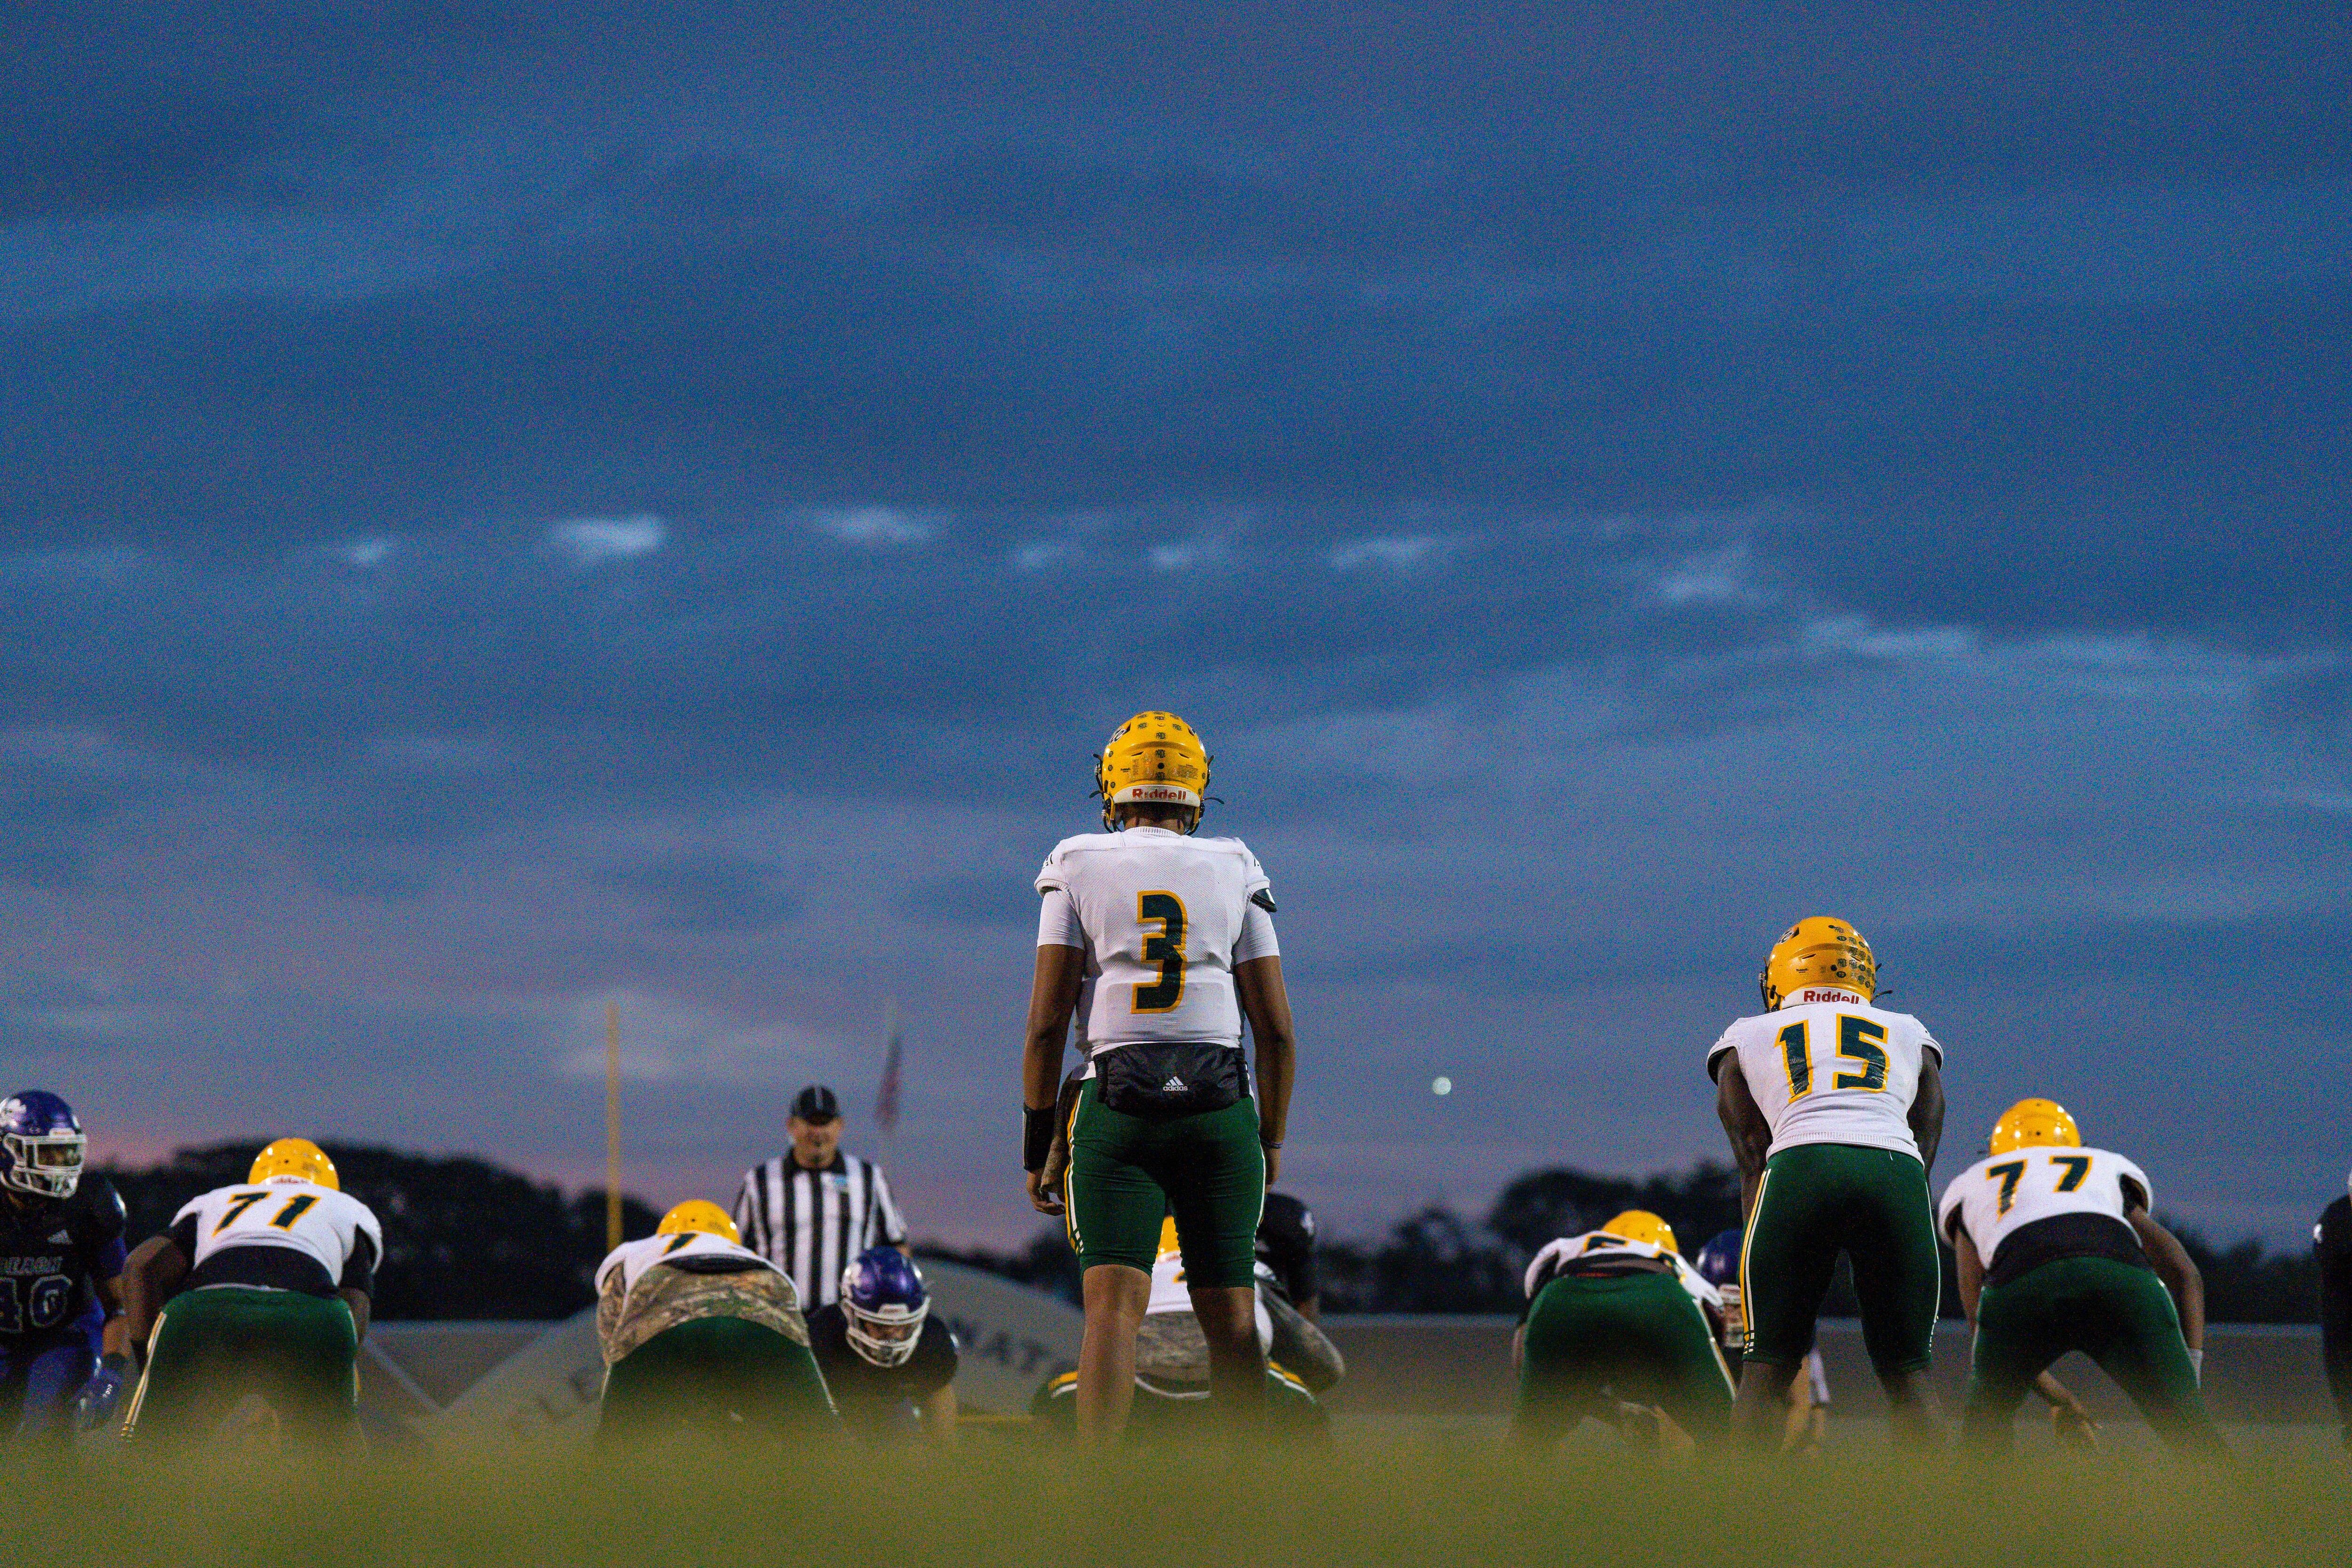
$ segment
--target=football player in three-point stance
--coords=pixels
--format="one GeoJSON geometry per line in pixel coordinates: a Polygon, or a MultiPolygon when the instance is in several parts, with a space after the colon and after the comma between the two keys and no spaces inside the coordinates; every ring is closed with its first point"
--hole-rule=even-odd
{"type": "Polygon", "coordinates": [[[147,1342],[147,1364],[123,1425],[123,1436],[147,1443],[183,1441],[207,1434],[251,1392],[268,1401],[284,1435],[323,1447],[346,1447],[357,1439],[357,1352],[366,1328],[375,1268],[383,1252],[382,1229],[368,1207],[341,1192],[336,1169],[323,1151],[304,1139],[271,1142],[257,1157],[247,1184],[214,1190],[183,1206],[166,1234],[142,1244],[125,1268],[125,1316],[131,1339],[147,1342]]]}
{"type": "Polygon", "coordinates": [[[120,1278],[125,1259],[123,1204],[106,1182],[82,1173],[87,1142],[70,1106],[49,1091],[28,1090],[0,1101],[0,1434],[60,1439],[71,1434],[68,1402],[75,1402],[88,1425],[105,1419],[121,1390],[126,1362],[119,1342],[120,1278]],[[112,1352],[100,1370],[100,1348],[112,1352]]]}
{"type": "Polygon", "coordinates": [[[1107,835],[1081,835],[1057,844],[1036,879],[1042,912],[1024,1055],[1024,1164],[1030,1198],[1040,1212],[1064,1215],[1081,1265],[1086,1314],[1076,1399],[1080,1435],[1102,1442],[1121,1431],[1134,1396],[1136,1334],[1147,1309],[1162,1216],[1174,1215],[1195,1312],[1208,1342],[1213,1398],[1223,1415],[1248,1426],[1263,1419],[1265,1373],[1255,1329],[1255,1240],[1266,1184],[1277,1167],[1291,1089],[1295,1045],[1265,874],[1240,839],[1196,838],[1211,762],[1194,731],[1174,714],[1147,710],[1119,726],[1097,761],[1097,782],[1107,835]],[[1042,1181],[1053,1140],[1065,1039],[1075,1014],[1085,1074],[1067,1132],[1071,1158],[1058,1194],[1042,1181]],[[1244,1018],[1256,1041],[1257,1092],[1253,1096],[1241,1040],[1244,1018]]]}
{"type": "Polygon", "coordinates": [[[1740,1171],[1746,1226],[1740,1283],[1748,1331],[1734,1422],[1751,1445],[1777,1442],[1782,1391],[1813,1344],[1816,1319],[1841,1251],[1852,1261],[1866,1351],[1887,1399],[1897,1440],[1924,1447],[1937,1439],[1937,1405],[1927,1377],[1940,1294],[1940,1265],[1927,1177],[1942,1132],[1941,1047],[1916,1018],[1875,1008],[1876,964],[1870,947],[1847,921],[1813,916],[1795,922],[1771,949],[1759,984],[1767,1011],[1732,1023],[1707,1055],[1721,1118],[1740,1171]]]}
{"type": "Polygon", "coordinates": [[[1720,1294],[1680,1258],[1671,1226],[1646,1210],[1620,1213],[1597,1230],[1549,1242],[1530,1261],[1524,1282],[1528,1302],[1512,1344],[1518,1377],[1512,1431],[1520,1443],[1547,1448],[1587,1414],[1644,1428],[1666,1447],[1720,1438],[1727,1429],[1734,1394],[1729,1374],[1716,1344],[1722,1306],[1720,1294]]]}
{"type": "Polygon", "coordinates": [[[931,1316],[928,1292],[916,1264],[894,1247],[882,1245],[859,1253],[845,1268],[838,1298],[807,1315],[811,1345],[828,1389],[850,1434],[877,1445],[921,1438],[950,1447],[957,1441],[958,1402],[953,1384],[960,1364],[960,1346],[947,1323],[931,1316]]]}
{"type": "Polygon", "coordinates": [[[1994,1126],[1987,1156],[1953,1179],[1939,1204],[1939,1221],[1955,1247],[1961,1299],[1976,1331],[1962,1433],[1963,1446],[1980,1454],[2008,1451],[2016,1411],[2029,1389],[2037,1388],[2054,1405],[2063,1435],[2069,1413],[2085,1429],[2088,1419],[2046,1369],[2068,1351],[2081,1350],[2118,1383],[2167,1442],[2180,1452],[2221,1457],[2227,1451],[2205,1407],[2198,1384],[2203,1326],[2201,1279],[2179,1241],[2150,1216],[2152,1192],[2144,1172],[2118,1153],[2083,1146],[2074,1119],[2054,1101],[2030,1098],[2012,1106],[1994,1126]]]}
{"type": "MultiPolygon", "coordinates": [[[[1209,1352],[1193,1308],[1172,1219],[1164,1223],[1151,1279],[1150,1303],[1139,1334],[1136,1364],[1137,1392],[1128,1429],[1130,1436],[1198,1434],[1208,1402],[1209,1352]]],[[[1269,1263],[1258,1262],[1256,1332],[1266,1361],[1266,1427],[1270,1436],[1313,1439],[1328,1436],[1328,1418],[1316,1396],[1345,1377],[1345,1359],[1331,1342],[1291,1304],[1269,1263]]],[[[1076,1373],[1063,1373],[1048,1379],[1032,1400],[1031,1415],[1042,1427],[1066,1431],[1071,1426],[1076,1373]]]]}
{"type": "Polygon", "coordinates": [[[814,1356],[793,1281],[770,1260],[742,1246],[732,1217],[712,1202],[689,1200],[668,1210],[651,1237],[624,1243],[606,1257],[596,1272],[597,1331],[606,1370],[596,1441],[609,1447],[681,1434],[755,1436],[773,1439],[806,1430],[837,1429],[837,1418],[814,1356]]]}

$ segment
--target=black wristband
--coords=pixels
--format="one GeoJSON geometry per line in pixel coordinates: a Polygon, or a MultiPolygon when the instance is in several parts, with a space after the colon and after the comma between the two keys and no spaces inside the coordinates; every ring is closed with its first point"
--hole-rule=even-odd
{"type": "Polygon", "coordinates": [[[132,1363],[131,1355],[121,1352],[114,1352],[104,1354],[100,1360],[100,1366],[109,1370],[128,1371],[132,1363]]]}
{"type": "Polygon", "coordinates": [[[1055,1107],[1034,1108],[1024,1105],[1023,1112],[1024,1152],[1024,1169],[1030,1172],[1042,1171],[1045,1166],[1053,1142],[1057,1119],[1055,1107]]]}

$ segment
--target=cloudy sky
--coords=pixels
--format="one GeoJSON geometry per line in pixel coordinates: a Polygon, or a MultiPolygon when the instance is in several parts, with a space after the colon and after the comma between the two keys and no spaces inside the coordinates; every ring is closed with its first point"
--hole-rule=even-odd
{"type": "Polygon", "coordinates": [[[1701,1059],[1789,919],[1844,913],[1877,942],[1893,994],[1948,1044],[1953,1172],[2010,1099],[2050,1093],[2152,1171],[2163,1206],[2212,1233],[2291,1239],[2352,1166],[2352,555],[2345,484],[2352,413],[2352,27],[2340,5],[2145,6],[2097,22],[2043,6],[1644,7],[811,5],[755,29],[743,7],[436,5],[369,8],[102,6],[6,25],[17,70],[0,123],[0,1026],[13,1079],[66,1092],[113,1156],[292,1131],[488,1154],[573,1183],[600,1169],[602,1010],[625,1019],[632,1183],[656,1199],[724,1193],[811,1078],[842,1088],[866,1145],[886,999],[906,1015],[910,1088],[891,1161],[919,1231],[961,1241],[1022,1238],[1013,1100],[1039,859],[1089,822],[1088,754],[1135,708],[1177,708],[1217,753],[1214,827],[1247,837],[1273,873],[1304,1047],[1287,1184],[1360,1235],[1429,1199],[1475,1206],[1531,1164],[1642,1172],[1723,1152],[1701,1059]]]}

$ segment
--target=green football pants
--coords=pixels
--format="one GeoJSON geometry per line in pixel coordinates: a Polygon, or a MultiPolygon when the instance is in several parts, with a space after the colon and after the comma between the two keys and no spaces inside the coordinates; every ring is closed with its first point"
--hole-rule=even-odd
{"type": "Polygon", "coordinates": [[[1083,1270],[1103,1264],[1118,1264],[1150,1274],[1156,1259],[1163,1218],[1174,1215],[1187,1282],[1201,1288],[1242,1288],[1255,1284],[1255,1235],[1264,1206],[1265,1161],[1255,1100],[1245,1096],[1223,1110],[1163,1118],[1140,1117],[1112,1110],[1100,1103],[1100,1079],[1087,1079],[1072,1116],[1069,1164],[1064,1179],[1068,1233],[1083,1270]]]}
{"type": "Polygon", "coordinates": [[[838,1421],[821,1372],[809,1349],[774,1329],[741,1318],[713,1316],[689,1320],[655,1334],[608,1369],[600,1414],[598,1443],[612,1446],[682,1433],[777,1436],[836,1426],[838,1421]]]}
{"type": "Polygon", "coordinates": [[[1916,1157],[1893,1151],[1843,1144],[1810,1144],[1787,1149],[1769,1158],[1745,1235],[1739,1274],[1748,1326],[1747,1361],[1793,1370],[1813,1346],[1816,1321],[1841,1252],[1851,1259],[1866,1352],[1879,1376],[1926,1370],[1930,1362],[1940,1294],[1940,1260],[1924,1168],[1916,1157]]]}
{"type": "Polygon", "coordinates": [[[2006,1284],[1988,1287],[1981,1292],[1962,1428],[1963,1446],[1977,1453],[2003,1453],[2011,1447],[2014,1414],[2038,1375],[2069,1351],[2082,1351],[2119,1384],[2164,1440],[2179,1452],[2219,1457],[2228,1452],[2206,1408],[2171,1297],[2153,1271],[2110,1258],[2083,1256],[2044,1262],[2006,1284]]]}
{"type": "Polygon", "coordinates": [[[1733,1388],[1704,1311],[1672,1273],[1636,1272],[1614,1277],[1555,1279],[1538,1295],[1528,1318],[1513,1421],[1514,1435],[1538,1443],[1555,1439],[1588,1414],[1609,1416],[1611,1399],[1659,1406],[1696,1437],[1712,1438],[1725,1432],[1733,1401],[1733,1388]]]}
{"type": "Polygon", "coordinates": [[[294,1291],[222,1286],[184,1292],[166,1304],[152,1331],[147,1367],[122,1423],[122,1436],[163,1445],[208,1436],[249,1394],[257,1394],[273,1409],[285,1437],[320,1447],[345,1447],[356,1438],[358,1338],[351,1310],[340,1298],[322,1298],[294,1291]]]}

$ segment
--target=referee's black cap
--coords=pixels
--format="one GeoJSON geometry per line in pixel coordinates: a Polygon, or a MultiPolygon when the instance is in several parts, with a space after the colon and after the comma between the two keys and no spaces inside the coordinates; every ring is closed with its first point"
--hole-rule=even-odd
{"type": "Polygon", "coordinates": [[[823,1124],[838,1119],[841,1113],[838,1098],[830,1088],[820,1085],[810,1085],[800,1090],[791,1102],[790,1116],[813,1124],[823,1124]]]}

